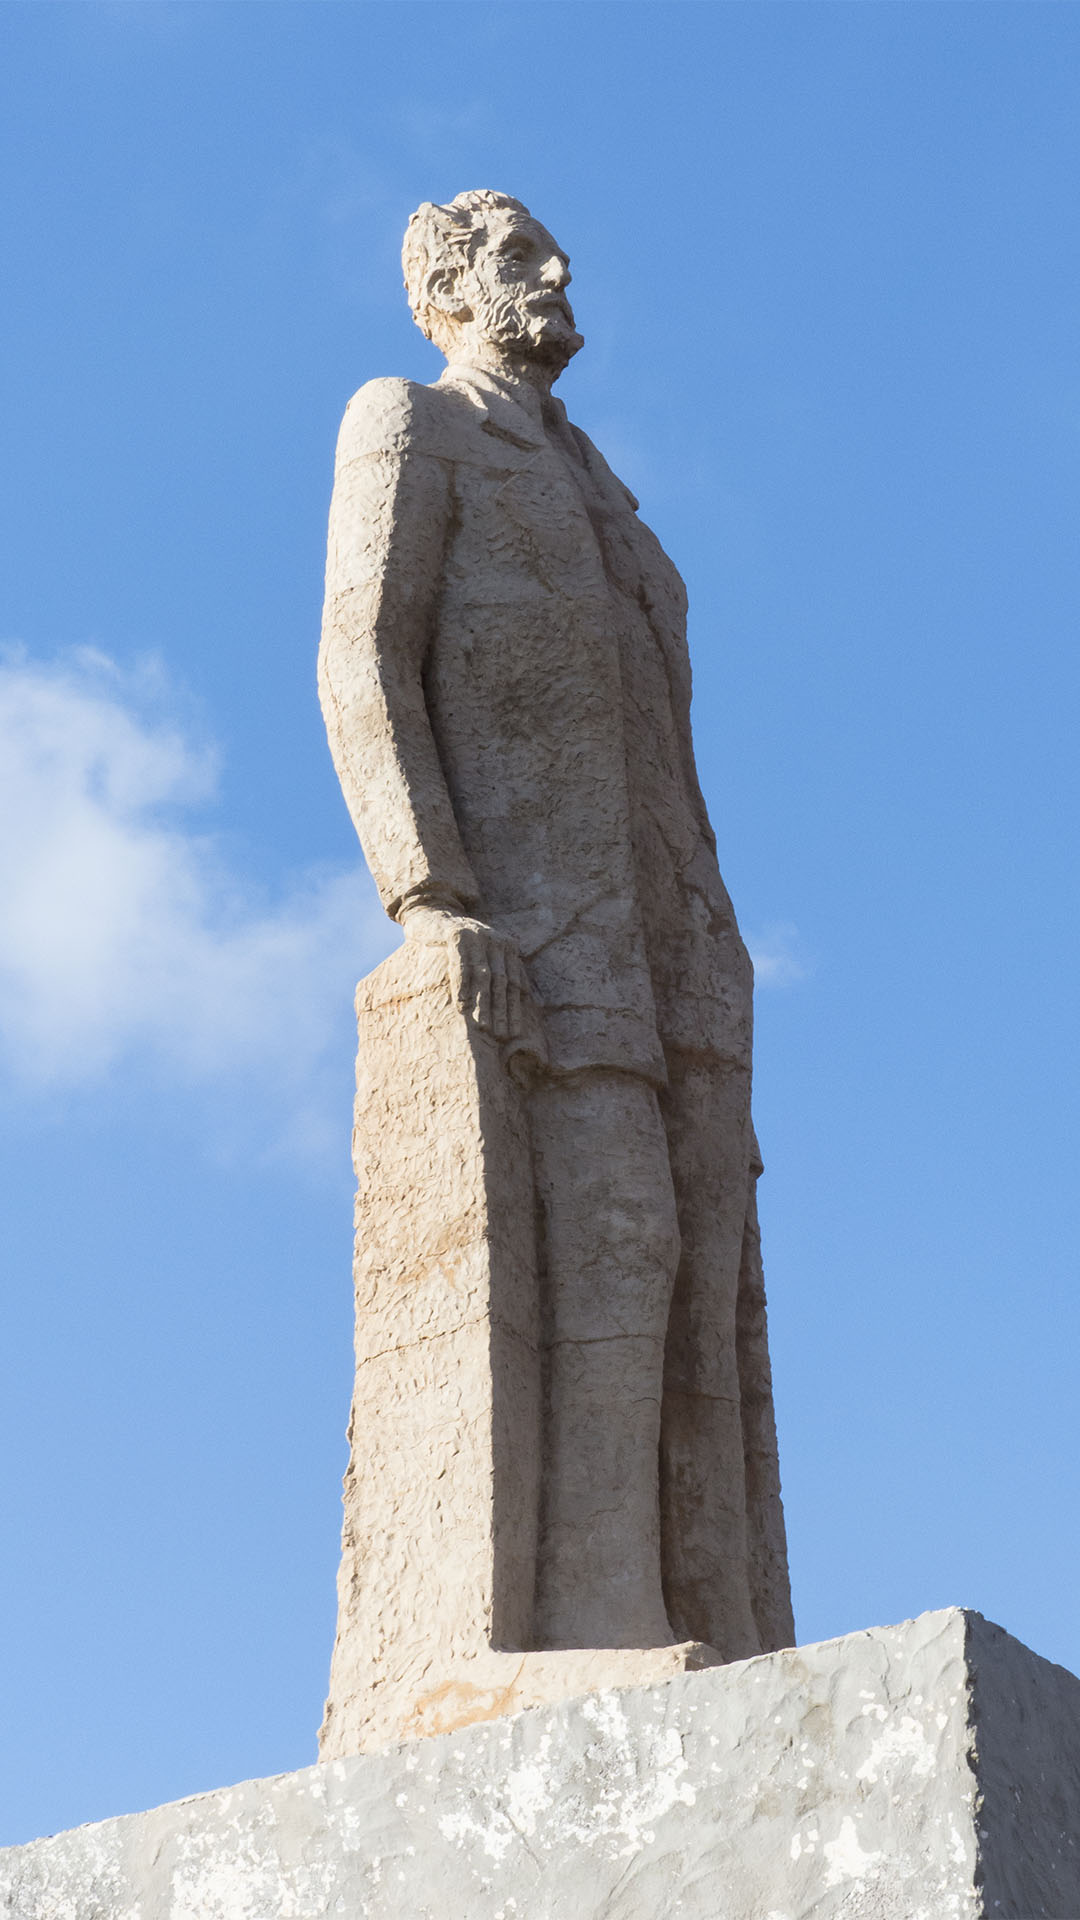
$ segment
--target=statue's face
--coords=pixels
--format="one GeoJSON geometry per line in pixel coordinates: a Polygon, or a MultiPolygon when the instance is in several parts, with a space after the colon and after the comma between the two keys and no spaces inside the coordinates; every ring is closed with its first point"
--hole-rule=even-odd
{"type": "Polygon", "coordinates": [[[461,297],[470,310],[472,327],[486,340],[513,355],[523,355],[561,370],[584,342],[575,329],[573,313],[565,291],[571,279],[568,259],[541,224],[506,210],[489,220],[487,238],[461,282],[461,297]]]}

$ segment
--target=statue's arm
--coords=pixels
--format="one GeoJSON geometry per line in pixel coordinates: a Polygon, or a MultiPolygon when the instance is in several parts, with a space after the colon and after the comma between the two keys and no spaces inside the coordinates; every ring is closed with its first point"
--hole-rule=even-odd
{"type": "Polygon", "coordinates": [[[423,686],[424,665],[436,620],[452,512],[452,468],[445,455],[428,450],[414,418],[414,393],[404,381],[371,382],[349,405],[339,442],[329,529],[325,607],[319,661],[319,690],[334,764],[367,860],[387,912],[402,923],[409,939],[448,947],[455,993],[464,1011],[500,1039],[515,1040],[523,1030],[530,985],[514,944],[483,921],[478,885],[462,844],[433,734],[423,686]]]}
{"type": "Polygon", "coordinates": [[[462,846],[430,724],[423,689],[423,666],[436,614],[451,501],[449,469],[441,459],[394,444],[396,420],[379,416],[362,390],[346,416],[339,445],[329,529],[325,610],[319,661],[319,688],[331,751],[346,801],[385,908],[397,918],[404,902],[430,894],[444,896],[466,909],[477,902],[477,884],[462,846]]]}

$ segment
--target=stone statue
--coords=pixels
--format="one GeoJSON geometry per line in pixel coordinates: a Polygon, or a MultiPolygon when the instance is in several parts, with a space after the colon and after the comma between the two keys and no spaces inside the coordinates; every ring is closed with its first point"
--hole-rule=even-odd
{"type": "Polygon", "coordinates": [[[373,379],[351,401],[339,436],[319,684],[335,766],[380,895],[406,942],[359,990],[357,1371],[339,1625],[323,1756],[403,1733],[460,1723],[579,1683],[546,1680],[504,1695],[487,1655],[526,1655],[547,1675],[570,1650],[665,1649],[696,1642],[700,1659],[733,1660],[793,1642],[755,1202],[760,1162],[750,1114],[752,969],[721,876],[692,754],[685,587],[627,490],[550,390],[582,343],[568,302],[568,257],[518,200],[477,190],[415,213],[404,241],[404,277],[415,320],[448,361],[435,385],[373,379]],[[362,1703],[380,1690],[399,1701],[389,1716],[362,1703]]]}

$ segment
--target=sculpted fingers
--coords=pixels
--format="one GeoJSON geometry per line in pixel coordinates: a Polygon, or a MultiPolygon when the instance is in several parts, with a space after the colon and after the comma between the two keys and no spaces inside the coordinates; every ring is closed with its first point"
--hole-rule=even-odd
{"type": "Polygon", "coordinates": [[[496,1039],[503,1040],[509,1037],[507,953],[501,943],[494,941],[489,945],[491,1009],[491,1029],[496,1039]]]}
{"type": "Polygon", "coordinates": [[[522,1030],[522,999],[519,979],[513,963],[514,956],[510,955],[508,959],[506,978],[506,1030],[505,1037],[510,1040],[518,1039],[522,1030]]]}
{"type": "Polygon", "coordinates": [[[519,1038],[526,1024],[526,1009],[532,995],[526,968],[513,942],[480,923],[459,920],[449,941],[451,990],[456,1005],[474,1024],[501,1042],[519,1038]]]}
{"type": "Polygon", "coordinates": [[[468,957],[470,999],[467,1009],[480,1029],[490,1031],[492,1024],[492,980],[490,954],[490,943],[485,931],[475,930],[467,934],[465,943],[468,957]]]}
{"type": "Polygon", "coordinates": [[[510,949],[507,956],[507,1038],[512,1040],[520,1038],[524,1030],[527,1006],[531,998],[531,989],[524,963],[516,949],[510,949]]]}
{"type": "Polygon", "coordinates": [[[490,959],[490,937],[486,929],[467,922],[459,922],[449,939],[450,977],[452,995],[457,1008],[472,1022],[484,1029],[490,1029],[492,1020],[492,971],[490,959]]]}
{"type": "Polygon", "coordinates": [[[464,940],[461,936],[449,942],[450,985],[454,1003],[461,1013],[468,1015],[472,1012],[472,997],[470,981],[470,973],[464,940]]]}

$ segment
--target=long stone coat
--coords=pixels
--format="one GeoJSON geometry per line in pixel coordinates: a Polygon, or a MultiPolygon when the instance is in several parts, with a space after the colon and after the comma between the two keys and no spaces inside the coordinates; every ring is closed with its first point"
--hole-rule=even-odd
{"type": "Polygon", "coordinates": [[[750,1064],[752,972],[723,882],[693,760],[684,585],[629,493],[557,401],[547,401],[549,428],[492,375],[454,366],[432,388],[397,379],[372,380],[352,399],[341,430],[332,508],[320,684],[335,759],[370,868],[389,913],[415,889],[439,884],[518,941],[542,1008],[551,1067],[616,1066],[664,1083],[666,1047],[750,1064]]]}

